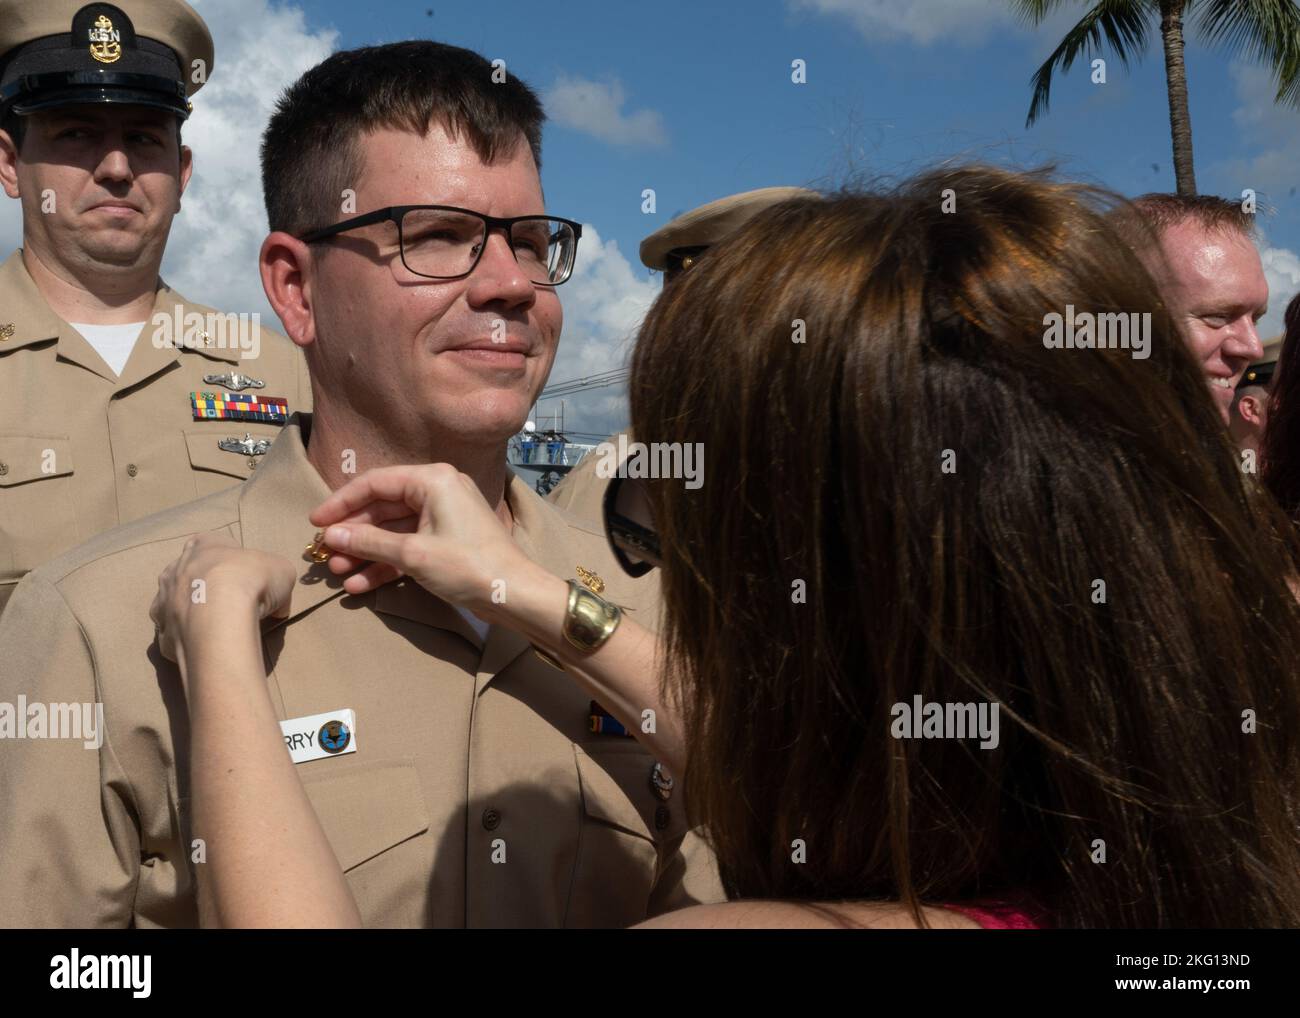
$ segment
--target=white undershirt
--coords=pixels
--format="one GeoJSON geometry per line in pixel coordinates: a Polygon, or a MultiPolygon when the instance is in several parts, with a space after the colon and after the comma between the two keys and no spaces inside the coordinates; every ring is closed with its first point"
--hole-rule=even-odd
{"type": "Polygon", "coordinates": [[[118,325],[103,325],[84,323],[70,323],[95,349],[116,375],[120,375],[127,362],[146,322],[141,322],[118,325]]]}
{"type": "Polygon", "coordinates": [[[483,621],[470,611],[456,605],[456,609],[477,633],[481,640],[485,640],[489,628],[489,624],[483,621]]]}

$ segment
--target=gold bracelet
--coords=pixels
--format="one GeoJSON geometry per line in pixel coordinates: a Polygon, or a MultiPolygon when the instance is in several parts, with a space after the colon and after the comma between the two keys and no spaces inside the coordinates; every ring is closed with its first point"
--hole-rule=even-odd
{"type": "Polygon", "coordinates": [[[623,610],[617,605],[607,601],[570,578],[568,602],[562,632],[569,644],[585,654],[591,654],[604,645],[619,625],[623,610]]]}

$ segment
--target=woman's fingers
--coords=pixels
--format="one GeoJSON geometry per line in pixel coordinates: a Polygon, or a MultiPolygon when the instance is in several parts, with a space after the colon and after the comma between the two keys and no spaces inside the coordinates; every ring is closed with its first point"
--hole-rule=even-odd
{"type": "Polygon", "coordinates": [[[389,564],[376,562],[346,578],[343,585],[347,593],[355,595],[364,594],[396,579],[403,574],[397,568],[389,564]]]}
{"type": "Polygon", "coordinates": [[[423,475],[439,466],[420,465],[387,467],[370,470],[355,478],[335,491],[310,514],[309,519],[316,526],[325,527],[338,522],[359,511],[372,502],[395,502],[407,505],[409,511],[418,511],[422,503],[420,480],[423,475]]]}
{"type": "Polygon", "coordinates": [[[336,525],[327,528],[324,542],[332,548],[352,557],[369,561],[386,563],[399,568],[399,571],[407,571],[408,565],[422,559],[421,549],[413,545],[421,539],[411,533],[395,533],[384,528],[366,524],[336,525]]]}
{"type": "MultiPolygon", "coordinates": [[[[349,573],[366,565],[370,561],[358,555],[348,554],[331,549],[332,554],[326,563],[330,571],[337,575],[349,573]]],[[[382,523],[383,529],[396,533],[415,533],[418,527],[418,517],[409,514],[399,518],[392,518],[382,523]]],[[[355,522],[369,522],[361,518],[365,514],[355,514],[337,525],[350,526],[355,522]]]]}

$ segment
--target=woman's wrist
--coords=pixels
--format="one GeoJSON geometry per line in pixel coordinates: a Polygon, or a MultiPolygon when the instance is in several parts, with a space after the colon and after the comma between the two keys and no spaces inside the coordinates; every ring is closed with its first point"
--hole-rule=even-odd
{"type": "Polygon", "coordinates": [[[187,690],[192,690],[196,680],[208,672],[216,670],[237,674],[239,670],[227,670],[221,663],[243,656],[247,648],[254,648],[260,659],[261,636],[259,624],[259,608],[256,600],[242,595],[229,594],[194,606],[176,629],[175,644],[178,665],[187,690]]]}
{"type": "Polygon", "coordinates": [[[507,626],[532,639],[542,638],[551,644],[559,633],[567,607],[568,587],[566,582],[530,560],[526,560],[514,576],[501,586],[499,598],[475,611],[486,621],[507,626]]]}

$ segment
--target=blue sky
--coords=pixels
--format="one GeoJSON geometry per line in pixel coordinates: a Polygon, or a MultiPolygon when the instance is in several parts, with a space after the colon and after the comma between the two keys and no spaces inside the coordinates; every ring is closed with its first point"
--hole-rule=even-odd
{"type": "MultiPolygon", "coordinates": [[[[1055,82],[1050,113],[1026,130],[1031,75],[1086,5],[1077,3],[1036,31],[1017,23],[1000,0],[845,0],[625,3],[573,0],[560,4],[507,2],[399,3],[364,12],[348,2],[308,3],[309,16],[337,27],[342,45],[357,45],[423,35],[472,48],[497,59],[543,94],[552,117],[544,144],[544,181],[551,209],[595,225],[643,276],[635,251],[642,237],[684,210],[727,193],[774,184],[839,185],[854,177],[905,174],[948,158],[967,157],[1024,167],[1055,161],[1064,172],[1131,194],[1174,188],[1162,54],[1156,32],[1146,58],[1128,70],[1108,56],[1105,84],[1094,84],[1083,62],[1055,82]],[[657,193],[657,215],[642,214],[641,193],[647,186],[657,193]],[[806,60],[807,84],[791,83],[791,60],[806,60]]],[[[1192,31],[1187,57],[1199,190],[1238,197],[1249,186],[1275,211],[1261,219],[1275,289],[1270,327],[1300,280],[1300,196],[1293,194],[1300,113],[1273,109],[1266,75],[1198,43],[1192,31]]]]}
{"type": "MultiPolygon", "coordinates": [[[[1144,60],[1128,71],[1109,58],[1105,85],[1093,84],[1085,63],[1056,80],[1051,110],[1027,131],[1030,76],[1086,5],[1070,4],[1045,27],[1030,31],[1015,21],[1005,0],[676,0],[647,4],[586,0],[543,3],[516,0],[356,4],[342,0],[192,0],[212,27],[218,53],[212,80],[198,95],[185,140],[195,149],[196,175],[175,226],[163,272],[168,281],[194,299],[228,309],[258,311],[274,325],[256,274],[256,252],[265,231],[256,161],[257,141],[278,90],[332,50],[423,36],[468,47],[505,63],[542,95],[551,118],[545,138],[543,177],[550,210],[586,223],[576,274],[562,289],[566,324],[552,383],[623,366],[637,325],[661,284],[638,263],[639,241],[681,211],[729,193],[776,184],[837,186],[851,179],[906,174],[956,156],[1027,167],[1055,161],[1065,173],[1130,194],[1174,188],[1162,60],[1157,37],[1144,60]],[[807,84],[791,83],[791,60],[806,60],[807,84]],[[642,214],[642,190],[656,190],[657,214],[642,214]]],[[[1299,112],[1275,107],[1265,72],[1202,46],[1191,31],[1187,56],[1198,186],[1203,192],[1237,196],[1250,186],[1275,213],[1260,218],[1263,255],[1273,295],[1264,335],[1280,332],[1281,309],[1300,286],[1299,112]]],[[[566,401],[566,421],[576,431],[607,434],[626,423],[625,401],[619,389],[600,389],[566,401]]],[[[16,202],[0,210],[0,234],[18,244],[16,202]]]]}
{"type": "MultiPolygon", "coordinates": [[[[1090,178],[1130,194],[1173,187],[1163,63],[1157,44],[1131,72],[1109,59],[1106,85],[1093,85],[1083,64],[1058,81],[1050,114],[1026,130],[1030,76],[1060,36],[1061,18],[1046,30],[1030,31],[1015,23],[998,0],[892,3],[846,0],[799,4],[775,0],[634,4],[569,0],[560,5],[517,2],[397,3],[364,12],[352,4],[327,0],[305,4],[308,14],[338,28],[342,46],[426,35],[505,59],[509,68],[545,94],[564,78],[622,87],[624,118],[648,111],[663,130],[659,145],[607,140],[563,123],[552,123],[546,141],[545,184],[554,209],[594,222],[626,252],[674,213],[729,192],[776,183],[840,183],[852,169],[866,174],[907,172],[957,154],[1027,166],[1054,159],[1070,174],[1090,178]],[[660,202],[657,217],[640,213],[641,188],[655,187],[660,202]],[[807,60],[808,84],[790,82],[790,61],[807,60]],[[891,36],[886,30],[899,7],[908,9],[891,36]]],[[[1247,94],[1228,57],[1191,41],[1188,58],[1199,190],[1235,195],[1252,185],[1277,206],[1277,215],[1263,222],[1272,243],[1300,248],[1299,197],[1286,193],[1295,181],[1250,179],[1245,162],[1267,150],[1267,140],[1248,136],[1234,116],[1245,104],[1262,104],[1267,95],[1247,94]]],[[[1298,133],[1300,115],[1293,112],[1278,121],[1298,133]]]]}

